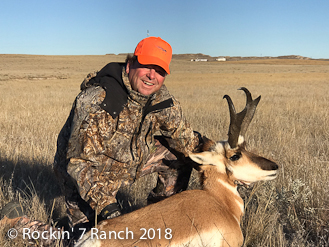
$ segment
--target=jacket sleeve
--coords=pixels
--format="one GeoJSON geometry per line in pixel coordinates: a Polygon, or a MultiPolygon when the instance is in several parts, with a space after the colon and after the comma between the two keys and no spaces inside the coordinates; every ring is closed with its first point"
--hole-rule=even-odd
{"type": "Polygon", "coordinates": [[[102,124],[98,121],[104,117],[99,115],[103,114],[107,114],[99,108],[99,101],[103,99],[101,96],[103,88],[97,87],[91,87],[81,92],[78,96],[72,109],[73,118],[71,124],[71,134],[68,141],[67,160],[68,160],[67,171],[77,188],[82,198],[99,214],[104,207],[112,203],[116,202],[115,196],[121,182],[121,177],[127,175],[122,171],[117,171],[117,165],[108,157],[102,153],[102,137],[99,126],[102,124]],[[114,179],[110,181],[109,177],[114,179]],[[114,173],[113,177],[110,173],[114,173]]]}
{"type": "Polygon", "coordinates": [[[161,134],[171,139],[170,143],[170,147],[182,153],[187,156],[192,152],[197,152],[202,144],[202,138],[200,134],[192,129],[190,125],[183,115],[182,109],[179,102],[173,98],[174,105],[171,107],[164,110],[159,119],[160,125],[161,134]]]}

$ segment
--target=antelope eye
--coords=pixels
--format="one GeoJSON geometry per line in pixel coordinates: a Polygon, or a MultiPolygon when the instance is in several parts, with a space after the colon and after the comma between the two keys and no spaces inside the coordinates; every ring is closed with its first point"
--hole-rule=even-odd
{"type": "Polygon", "coordinates": [[[229,158],[231,161],[237,161],[239,158],[240,160],[241,154],[242,153],[237,153],[235,154],[229,158]]]}

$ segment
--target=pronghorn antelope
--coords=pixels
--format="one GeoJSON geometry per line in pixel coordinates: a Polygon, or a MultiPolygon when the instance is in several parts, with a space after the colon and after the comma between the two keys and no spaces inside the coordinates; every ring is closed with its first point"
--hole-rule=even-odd
{"type": "Polygon", "coordinates": [[[208,139],[204,143],[203,152],[190,154],[190,158],[200,165],[201,176],[203,183],[203,190],[190,190],[182,192],[157,203],[149,205],[134,212],[111,219],[102,221],[97,227],[89,232],[78,242],[76,246],[83,247],[97,246],[101,247],[110,246],[228,246],[241,246],[243,242],[243,237],[240,227],[240,219],[244,212],[244,203],[237,190],[237,184],[247,185],[257,181],[275,179],[279,165],[267,159],[246,151],[245,146],[244,135],[251,121],[260,98],[253,100],[249,91],[245,88],[241,88],[246,94],[247,102],[243,111],[236,113],[231,98],[225,94],[224,98],[228,101],[230,116],[230,123],[228,135],[228,141],[221,141],[216,143],[208,139]]]}

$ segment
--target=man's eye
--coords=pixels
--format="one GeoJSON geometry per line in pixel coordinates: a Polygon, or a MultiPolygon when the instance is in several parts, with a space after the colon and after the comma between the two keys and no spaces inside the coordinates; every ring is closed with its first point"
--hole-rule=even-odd
{"type": "Polygon", "coordinates": [[[156,74],[157,73],[161,76],[163,77],[166,76],[166,72],[162,70],[156,70],[156,74]]]}

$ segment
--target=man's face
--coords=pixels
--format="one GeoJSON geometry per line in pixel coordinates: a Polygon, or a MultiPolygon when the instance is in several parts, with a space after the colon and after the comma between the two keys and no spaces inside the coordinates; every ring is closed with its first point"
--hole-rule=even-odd
{"type": "Polygon", "coordinates": [[[156,92],[160,89],[164,82],[166,74],[165,70],[160,67],[156,65],[142,65],[136,60],[133,64],[127,63],[126,71],[128,74],[128,76],[132,89],[144,95],[150,95],[156,92]]]}

